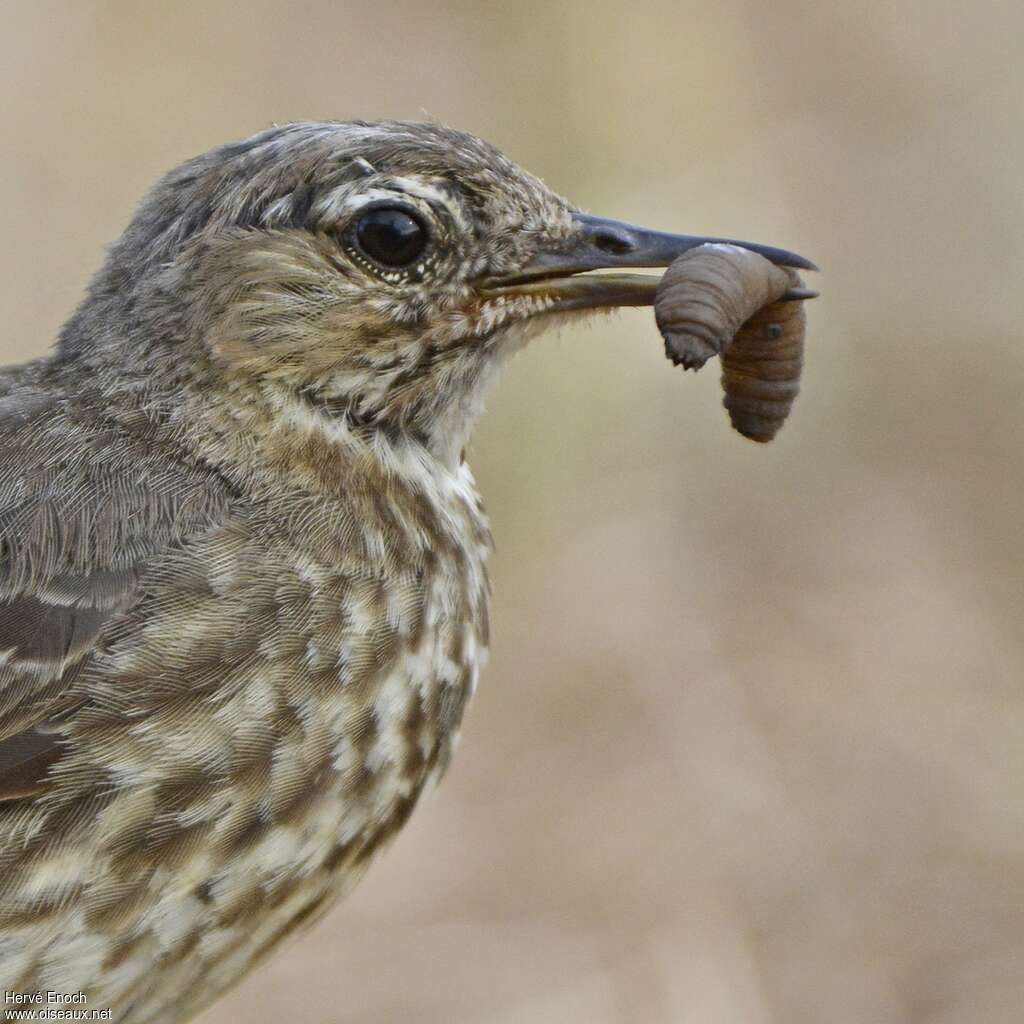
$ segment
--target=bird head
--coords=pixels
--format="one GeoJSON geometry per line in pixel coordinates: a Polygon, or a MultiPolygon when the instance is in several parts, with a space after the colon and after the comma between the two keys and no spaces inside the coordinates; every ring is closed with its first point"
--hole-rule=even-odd
{"type": "MultiPolygon", "coordinates": [[[[462,446],[495,368],[530,336],[562,320],[617,306],[651,304],[657,277],[621,272],[627,268],[664,267],[685,250],[714,239],[661,233],[582,213],[490,145],[470,135],[434,124],[349,122],[286,124],[187,161],[156,184],[115,246],[81,310],[64,331],[61,353],[68,360],[91,348],[113,348],[120,362],[147,366],[147,352],[165,361],[197,359],[240,392],[287,411],[299,406],[355,431],[380,431],[412,438],[449,457],[462,446]]],[[[811,265],[791,252],[737,242],[790,267],[811,265]]]]}

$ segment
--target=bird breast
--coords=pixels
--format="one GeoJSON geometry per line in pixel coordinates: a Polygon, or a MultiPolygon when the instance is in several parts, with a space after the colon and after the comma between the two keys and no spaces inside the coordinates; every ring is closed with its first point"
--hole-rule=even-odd
{"type": "Polygon", "coordinates": [[[47,834],[48,845],[25,844],[23,862],[7,866],[32,912],[20,934],[13,981],[23,990],[89,988],[91,1005],[129,1012],[134,1022],[175,1022],[215,996],[290,932],[316,916],[360,877],[371,859],[405,822],[424,786],[443,772],[486,651],[489,533],[467,468],[441,472],[426,487],[389,475],[384,485],[358,486],[354,476],[332,494],[254,486],[241,511],[156,564],[145,578],[142,599],[116,623],[77,684],[90,703],[73,723],[64,770],[70,782],[53,802],[41,801],[18,826],[27,835],[47,834]]]}

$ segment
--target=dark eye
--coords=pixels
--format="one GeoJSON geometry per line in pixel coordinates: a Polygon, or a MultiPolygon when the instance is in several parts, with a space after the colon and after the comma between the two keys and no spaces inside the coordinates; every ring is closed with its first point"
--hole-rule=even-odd
{"type": "Polygon", "coordinates": [[[361,215],[355,223],[355,239],[364,253],[380,264],[393,268],[405,267],[414,262],[421,256],[428,242],[428,232],[420,220],[402,208],[378,207],[361,215]]]}

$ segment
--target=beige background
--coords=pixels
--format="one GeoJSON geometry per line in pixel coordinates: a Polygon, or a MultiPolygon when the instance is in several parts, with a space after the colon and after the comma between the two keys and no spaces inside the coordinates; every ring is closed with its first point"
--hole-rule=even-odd
{"type": "Polygon", "coordinates": [[[1024,1013],[1024,642],[1023,638],[1024,408],[1021,4],[825,0],[632,3],[157,3],[5,0],[0,44],[0,110],[5,128],[0,276],[6,361],[42,354],[146,184],[181,158],[281,120],[329,117],[433,117],[484,135],[588,210],[669,229],[721,233],[795,247],[823,265],[803,395],[778,442],[761,449],[732,434],[719,404],[716,368],[686,379],[665,362],[649,311],[634,311],[536,343],[507,373],[476,436],[473,458],[497,536],[494,652],[451,773],[357,893],[209,1013],[203,1023],[695,1022],[713,1024],[1019,1023],[1024,1013]]]}

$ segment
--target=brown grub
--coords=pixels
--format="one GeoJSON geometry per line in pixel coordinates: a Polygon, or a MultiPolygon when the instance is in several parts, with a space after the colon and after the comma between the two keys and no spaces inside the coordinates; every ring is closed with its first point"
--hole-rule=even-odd
{"type": "Polygon", "coordinates": [[[722,357],[724,403],[735,430],[754,441],[771,441],[787,417],[799,389],[806,319],[802,302],[793,296],[807,296],[795,271],[775,265],[754,252],[732,245],[710,244],[688,251],[670,265],[658,287],[655,303],[656,321],[664,339],[668,357],[677,365],[696,370],[715,354],[722,357]]]}

